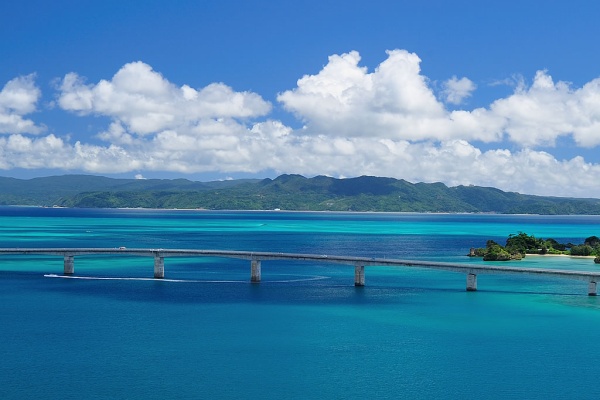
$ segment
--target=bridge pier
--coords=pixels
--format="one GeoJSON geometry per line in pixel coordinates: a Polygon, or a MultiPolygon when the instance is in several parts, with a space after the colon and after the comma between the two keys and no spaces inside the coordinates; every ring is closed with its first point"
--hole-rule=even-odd
{"type": "Polygon", "coordinates": [[[597,283],[594,281],[590,281],[588,287],[588,295],[591,296],[597,296],[597,283]]]}
{"type": "Polygon", "coordinates": [[[164,277],[164,257],[159,255],[155,255],[154,260],[154,278],[157,279],[163,279],[164,277]]]}
{"type": "Polygon", "coordinates": [[[261,280],[261,261],[259,260],[251,260],[251,282],[254,283],[259,283],[261,280]]]}
{"type": "Polygon", "coordinates": [[[364,265],[355,265],[355,274],[354,285],[358,287],[361,287],[365,285],[365,280],[364,265]]]}
{"type": "Polygon", "coordinates": [[[70,255],[65,255],[64,258],[64,275],[73,275],[74,273],[74,256],[70,255]]]}
{"type": "Polygon", "coordinates": [[[467,276],[467,283],[466,290],[469,291],[477,291],[477,275],[475,274],[469,273],[467,276]]]}

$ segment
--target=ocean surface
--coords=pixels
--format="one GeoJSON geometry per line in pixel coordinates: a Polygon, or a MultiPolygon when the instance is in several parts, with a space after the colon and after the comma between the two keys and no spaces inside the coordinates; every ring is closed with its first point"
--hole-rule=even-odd
{"type": "MultiPolygon", "coordinates": [[[[600,374],[600,297],[587,297],[587,282],[514,275],[479,275],[477,292],[465,292],[465,274],[407,267],[365,267],[366,287],[355,288],[353,266],[299,262],[263,261],[261,284],[251,284],[249,261],[217,258],[165,258],[165,281],[153,279],[152,257],[76,256],[74,278],[62,277],[63,259],[50,256],[0,256],[0,399],[313,399],[396,398],[417,399],[597,399],[600,374]]],[[[503,243],[508,234],[522,232],[563,242],[582,243],[587,236],[600,236],[600,216],[545,216],[363,213],[224,212],[164,210],[101,210],[0,207],[0,247],[105,247],[244,250],[347,255],[471,263],[484,263],[465,256],[471,247],[484,247],[487,238],[503,243]]],[[[523,261],[503,265],[581,270],[600,270],[589,258],[527,256],[523,261]]]]}

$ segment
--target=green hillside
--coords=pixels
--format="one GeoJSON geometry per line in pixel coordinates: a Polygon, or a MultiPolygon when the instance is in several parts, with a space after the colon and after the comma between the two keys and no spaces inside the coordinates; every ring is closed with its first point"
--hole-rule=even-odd
{"type": "Polygon", "coordinates": [[[195,182],[184,179],[167,180],[163,179],[136,180],[132,179],[115,179],[97,176],[77,175],[67,175],[27,180],[0,177],[0,205],[27,205],[106,208],[124,207],[202,209],[268,210],[272,209],[318,211],[436,212],[468,212],[546,214],[600,214],[600,200],[534,196],[502,191],[495,188],[471,186],[448,187],[441,183],[412,183],[391,178],[364,176],[346,179],[338,179],[322,176],[308,178],[298,175],[282,175],[275,179],[195,182]]]}

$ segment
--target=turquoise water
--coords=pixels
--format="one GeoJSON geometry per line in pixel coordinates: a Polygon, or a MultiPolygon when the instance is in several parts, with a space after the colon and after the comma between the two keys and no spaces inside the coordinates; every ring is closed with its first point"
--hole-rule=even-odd
{"type": "MultiPolygon", "coordinates": [[[[151,280],[153,259],[140,257],[75,257],[76,279],[61,278],[62,260],[56,257],[1,256],[0,261],[0,399],[162,399],[245,398],[249,399],[378,398],[497,398],[502,399],[597,398],[595,384],[600,373],[600,349],[594,344],[600,333],[600,299],[588,297],[586,282],[519,276],[479,275],[477,293],[466,293],[464,274],[421,269],[366,267],[366,288],[354,288],[352,266],[307,263],[263,262],[261,284],[249,284],[249,262],[215,258],[165,259],[166,282],[151,280]]],[[[471,246],[483,246],[488,238],[502,242],[508,234],[523,231],[535,236],[579,243],[587,236],[600,235],[600,217],[400,214],[375,214],[51,209],[0,207],[0,242],[2,247],[105,247],[192,248],[297,252],[481,263],[464,256],[471,246]]],[[[600,268],[589,259],[554,257],[527,257],[516,266],[585,270],[600,268]]]]}

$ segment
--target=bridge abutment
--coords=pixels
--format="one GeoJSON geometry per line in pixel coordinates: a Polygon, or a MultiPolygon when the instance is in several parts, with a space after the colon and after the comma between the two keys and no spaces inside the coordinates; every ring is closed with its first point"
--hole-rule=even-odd
{"type": "Polygon", "coordinates": [[[259,283],[261,280],[261,261],[259,260],[251,260],[251,282],[254,283],[259,283]]]}
{"type": "Polygon", "coordinates": [[[163,257],[159,255],[155,255],[154,260],[154,278],[157,279],[163,279],[164,277],[164,257],[163,257]]]}
{"type": "Polygon", "coordinates": [[[597,296],[597,283],[594,281],[590,281],[588,285],[588,295],[591,296],[597,296]]]}
{"type": "Polygon", "coordinates": [[[469,291],[477,291],[477,275],[475,274],[469,273],[467,276],[467,283],[466,290],[469,291]]]}
{"type": "Polygon", "coordinates": [[[74,256],[70,255],[65,255],[64,258],[64,275],[73,275],[74,273],[74,256]]]}
{"type": "Polygon", "coordinates": [[[355,265],[355,274],[354,285],[360,287],[361,287],[365,285],[365,280],[364,265],[355,265]]]}

